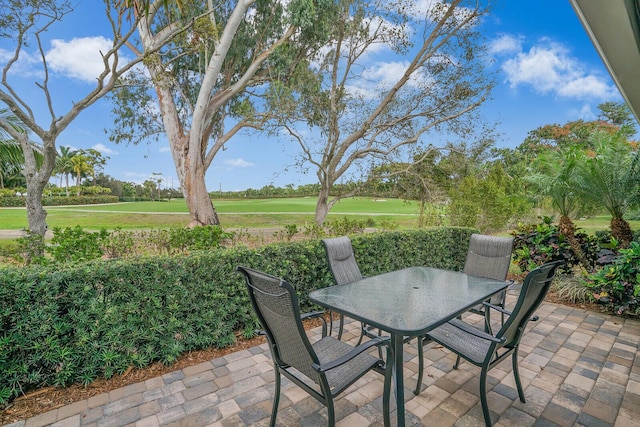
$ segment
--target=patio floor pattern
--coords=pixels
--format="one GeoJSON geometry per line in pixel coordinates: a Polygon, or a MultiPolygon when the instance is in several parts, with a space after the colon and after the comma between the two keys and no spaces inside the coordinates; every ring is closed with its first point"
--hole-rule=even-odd
{"type": "MultiPolygon", "coordinates": [[[[488,401],[495,426],[640,426],[640,359],[638,352],[640,322],[576,308],[546,302],[537,310],[540,320],[530,323],[521,343],[519,365],[527,403],[521,403],[518,398],[509,358],[488,373],[488,401]]],[[[12,427],[144,426],[268,426],[274,388],[274,374],[267,343],[81,401],[8,425],[12,427]]],[[[458,371],[452,368],[455,356],[432,343],[425,347],[425,372],[422,391],[417,397],[412,392],[417,376],[417,349],[414,341],[405,345],[404,368],[407,426],[484,426],[479,400],[478,368],[462,361],[458,371]]],[[[370,372],[344,392],[336,402],[337,427],[382,426],[382,401],[383,377],[370,372]]],[[[293,383],[284,379],[277,421],[280,426],[326,426],[326,409],[293,383]]],[[[343,338],[355,342],[360,323],[348,322],[343,338]]],[[[465,315],[465,320],[481,324],[482,318],[476,315],[465,315]]],[[[312,341],[320,336],[320,327],[310,331],[312,341]]],[[[508,295],[507,306],[515,301],[515,295],[508,295]]]]}

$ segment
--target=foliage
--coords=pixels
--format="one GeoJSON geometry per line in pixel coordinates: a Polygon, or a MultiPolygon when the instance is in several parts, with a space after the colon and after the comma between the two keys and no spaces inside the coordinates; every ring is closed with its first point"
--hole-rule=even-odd
{"type": "MultiPolygon", "coordinates": [[[[241,276],[234,271],[237,265],[246,265],[283,277],[295,286],[303,310],[312,309],[307,292],[333,284],[322,245],[318,239],[295,243],[268,245],[255,250],[240,248],[194,252],[187,255],[145,257],[132,260],[93,261],[89,263],[1,269],[3,284],[0,288],[0,358],[0,404],[7,403],[20,394],[47,385],[65,386],[73,382],[88,384],[99,376],[110,377],[133,366],[141,367],[157,361],[170,364],[185,352],[213,347],[223,347],[235,342],[235,331],[249,332],[256,324],[241,276]]],[[[425,231],[363,234],[352,237],[354,249],[364,274],[371,275],[413,265],[425,265],[453,269],[462,269],[470,235],[475,230],[450,228],[425,231]]]]}
{"type": "Polygon", "coordinates": [[[522,199],[514,188],[516,183],[506,175],[501,165],[496,164],[488,170],[467,176],[455,187],[451,189],[449,194],[451,199],[448,208],[451,225],[477,228],[486,233],[490,233],[503,230],[522,216],[528,211],[526,200],[522,199]]]}
{"type": "MultiPolygon", "coordinates": [[[[568,270],[580,263],[571,246],[564,235],[560,233],[558,225],[553,224],[553,217],[543,217],[539,224],[519,224],[516,230],[512,233],[514,237],[514,249],[513,260],[522,271],[529,271],[547,262],[562,260],[566,262],[564,269],[568,270]]],[[[599,246],[596,237],[580,232],[576,232],[575,236],[581,247],[590,265],[595,266],[598,258],[599,246]]]]}
{"type": "Polygon", "coordinates": [[[594,298],[615,313],[619,315],[640,315],[640,299],[638,298],[640,294],[640,242],[631,242],[629,249],[619,249],[618,255],[611,264],[605,266],[597,272],[590,276],[586,284],[594,293],[594,298]]]}
{"type": "Polygon", "coordinates": [[[52,256],[54,263],[79,262],[83,262],[93,260],[101,257],[103,253],[101,246],[103,241],[108,237],[109,233],[103,228],[98,232],[89,232],[84,230],[79,226],[63,228],[54,227],[53,231],[54,235],[50,243],[45,247],[45,251],[52,256]]]}
{"type": "Polygon", "coordinates": [[[611,215],[611,234],[620,241],[623,246],[628,244],[633,239],[630,227],[624,216],[629,210],[640,205],[640,152],[634,144],[630,143],[622,135],[599,132],[591,135],[589,139],[592,149],[584,153],[583,158],[576,169],[575,181],[582,197],[604,209],[611,215]]]}
{"type": "Polygon", "coordinates": [[[586,304],[594,301],[593,293],[589,287],[585,286],[584,282],[577,277],[570,274],[560,274],[555,277],[552,287],[552,290],[561,301],[566,301],[573,304],[586,304]]]}

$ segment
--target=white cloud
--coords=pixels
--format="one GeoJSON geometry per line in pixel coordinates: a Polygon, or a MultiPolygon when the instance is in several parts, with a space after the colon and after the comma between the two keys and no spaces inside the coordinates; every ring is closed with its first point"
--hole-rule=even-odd
{"type": "MultiPolygon", "coordinates": [[[[38,58],[22,49],[20,53],[20,56],[16,62],[12,64],[10,71],[13,75],[17,74],[21,77],[31,77],[33,76],[40,77],[44,75],[42,71],[33,67],[40,63],[38,58]]],[[[0,64],[3,64],[3,67],[14,57],[14,52],[0,48],[0,64]]]]}
{"type": "Polygon", "coordinates": [[[75,38],[69,41],[54,39],[51,41],[52,47],[46,55],[47,60],[51,69],[56,72],[60,73],[69,77],[87,82],[95,82],[97,78],[104,70],[104,64],[100,52],[105,53],[111,49],[113,43],[108,39],[101,36],[93,37],[75,38]]]}
{"type": "Polygon", "coordinates": [[[228,166],[233,167],[245,168],[254,166],[254,164],[245,160],[241,158],[237,158],[239,159],[225,159],[223,163],[228,166]]]}
{"type": "Polygon", "coordinates": [[[158,151],[161,153],[165,153],[169,152],[169,153],[171,152],[171,148],[168,146],[162,146],[164,147],[160,147],[158,151]]]}
{"type": "Polygon", "coordinates": [[[492,55],[509,54],[520,53],[522,50],[523,37],[516,37],[512,35],[504,34],[489,43],[489,53],[492,55]]]}
{"type": "Polygon", "coordinates": [[[516,88],[521,85],[531,86],[535,91],[544,94],[552,94],[562,97],[583,100],[606,100],[616,97],[617,92],[613,86],[607,84],[604,78],[585,69],[584,65],[576,58],[571,56],[565,47],[556,43],[552,43],[542,40],[540,44],[534,46],[527,52],[519,52],[512,58],[505,61],[501,67],[506,74],[506,78],[511,88],[516,88]]]}
{"type": "Polygon", "coordinates": [[[99,144],[95,144],[92,148],[96,150],[101,153],[105,154],[116,155],[120,153],[116,151],[104,145],[105,144],[97,143],[99,144]]]}

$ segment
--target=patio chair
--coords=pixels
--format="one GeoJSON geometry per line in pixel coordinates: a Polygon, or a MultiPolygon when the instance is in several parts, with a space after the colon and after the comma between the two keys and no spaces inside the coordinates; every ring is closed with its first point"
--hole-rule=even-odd
{"type": "Polygon", "coordinates": [[[355,347],[325,334],[325,327],[321,340],[311,344],[305,332],[301,319],[297,296],[292,286],[282,279],[242,266],[236,268],[244,275],[251,303],[263,328],[271,351],[275,373],[275,391],[270,426],[275,426],[281,386],[281,373],[327,407],[329,426],[335,426],[334,398],[369,371],[374,370],[384,375],[383,406],[384,426],[390,426],[389,402],[391,379],[391,364],[384,365],[383,360],[370,354],[367,350],[384,344],[387,348],[387,359],[391,350],[387,339],[379,338],[355,347]]]}
{"type": "MultiPolygon", "coordinates": [[[[363,278],[356,260],[351,241],[348,236],[340,236],[342,237],[328,238],[322,240],[330,270],[336,284],[339,285],[350,283],[359,280],[363,278]]],[[[337,338],[341,340],[344,327],[344,315],[340,313],[337,338]]],[[[360,344],[362,339],[366,332],[366,325],[361,323],[361,335],[358,344],[360,344]]],[[[330,312],[329,336],[333,329],[333,316],[330,312]]]]}
{"type": "MultiPolygon", "coordinates": [[[[428,333],[429,338],[475,365],[481,367],[480,382],[480,395],[481,405],[486,426],[491,426],[491,418],[487,401],[487,372],[511,354],[514,376],[520,401],[525,403],[525,398],[518,371],[518,349],[528,321],[538,321],[538,316],[532,316],[543,300],[549,289],[557,267],[565,262],[555,261],[539,267],[527,274],[524,280],[520,294],[513,311],[509,312],[501,307],[484,302],[485,310],[494,309],[509,316],[498,333],[493,335],[472,326],[458,319],[452,320],[435,329],[428,333]]],[[[458,369],[458,361],[455,362],[454,369],[458,369]]]]}
{"type": "MultiPolygon", "coordinates": [[[[470,275],[479,276],[499,280],[506,280],[511,260],[513,242],[513,238],[509,237],[502,237],[483,235],[475,233],[471,235],[463,272],[470,275]]],[[[492,334],[490,315],[490,311],[488,311],[484,305],[479,305],[468,310],[470,312],[484,316],[485,324],[485,331],[492,334]]],[[[506,292],[501,292],[490,299],[489,303],[499,307],[504,308],[504,303],[506,296],[506,292]]],[[[414,394],[418,395],[422,384],[423,372],[421,365],[414,394]]],[[[430,341],[428,337],[423,336],[418,338],[418,348],[420,349],[430,341]]],[[[504,324],[504,313],[501,313],[501,324],[504,324]]],[[[456,363],[457,365],[460,359],[459,355],[456,363]]],[[[421,351],[418,357],[422,358],[421,351]]]]}
{"type": "MultiPolygon", "coordinates": [[[[500,280],[506,280],[511,262],[513,243],[513,237],[501,237],[476,234],[472,234],[470,240],[469,247],[463,270],[466,274],[500,280]]],[[[469,310],[471,312],[485,316],[485,330],[491,334],[490,312],[483,305],[479,305],[469,310]]],[[[492,297],[489,302],[494,305],[504,307],[506,295],[506,291],[498,294],[492,297]]],[[[501,312],[501,325],[504,324],[504,314],[501,312]]]]}

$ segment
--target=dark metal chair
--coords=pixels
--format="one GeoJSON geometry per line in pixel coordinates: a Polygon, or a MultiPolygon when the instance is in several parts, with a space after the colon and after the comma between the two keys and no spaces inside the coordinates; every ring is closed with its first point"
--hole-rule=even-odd
{"type": "MultiPolygon", "coordinates": [[[[499,280],[506,280],[511,262],[513,243],[513,237],[501,237],[476,234],[472,234],[470,240],[469,247],[464,267],[463,272],[470,275],[479,276],[499,280]]],[[[484,305],[478,305],[468,311],[485,316],[485,327],[487,332],[491,333],[490,311],[485,309],[484,305]]],[[[503,308],[507,292],[501,292],[490,299],[490,303],[503,308]]],[[[501,314],[501,324],[504,324],[504,314],[501,314]]]]}
{"type": "MultiPolygon", "coordinates": [[[[470,275],[479,276],[497,280],[506,280],[511,261],[513,242],[513,237],[503,237],[483,235],[475,233],[471,235],[463,272],[470,275]]],[[[484,316],[485,322],[485,331],[492,334],[490,315],[490,311],[483,305],[478,305],[468,311],[474,313],[484,316]]],[[[489,302],[493,305],[503,308],[506,296],[506,292],[501,292],[491,298],[489,302]]],[[[419,394],[422,383],[423,373],[421,365],[414,394],[419,394]]],[[[418,347],[420,349],[429,342],[428,337],[418,337],[418,347]]],[[[501,313],[501,324],[504,324],[504,313],[501,313]]],[[[460,359],[458,355],[457,365],[460,359]]],[[[422,357],[421,353],[418,357],[422,357]]]]}
{"type": "MultiPolygon", "coordinates": [[[[486,277],[490,279],[502,280],[506,280],[511,262],[511,253],[513,250],[513,237],[508,237],[488,236],[481,234],[472,234],[469,240],[469,248],[462,272],[474,276],[486,277]]],[[[482,315],[485,319],[485,330],[491,334],[491,321],[490,310],[486,310],[484,306],[479,305],[469,310],[470,312],[482,315]]],[[[507,295],[506,291],[500,293],[491,297],[490,303],[499,307],[504,307],[504,301],[507,295]]],[[[501,324],[504,324],[504,314],[501,313],[501,324]]]]}
{"type": "MultiPolygon", "coordinates": [[[[359,280],[363,278],[356,260],[351,241],[346,235],[341,237],[329,238],[322,240],[329,266],[335,282],[338,285],[350,283],[359,280]]],[[[340,313],[337,338],[341,340],[344,327],[344,315],[340,313]]],[[[361,324],[361,334],[358,345],[366,333],[366,325],[361,324]]],[[[333,328],[333,315],[330,313],[329,335],[331,335],[333,328]]]]}
{"type": "Polygon", "coordinates": [[[390,425],[389,406],[392,364],[385,365],[382,359],[369,354],[367,350],[375,346],[387,345],[387,359],[391,350],[387,343],[388,339],[380,338],[371,340],[364,344],[354,347],[326,334],[326,328],[323,328],[323,337],[318,341],[311,344],[304,330],[300,314],[297,296],[292,286],[281,279],[244,266],[236,269],[244,275],[249,293],[251,303],[263,328],[271,351],[275,373],[275,390],[270,425],[275,426],[281,386],[281,373],[327,407],[329,426],[335,426],[334,398],[366,373],[373,370],[385,375],[383,398],[383,413],[385,427],[390,425]]]}
{"type": "MultiPolygon", "coordinates": [[[[492,309],[508,315],[498,334],[493,335],[470,325],[458,319],[450,321],[428,333],[429,338],[475,365],[481,367],[480,382],[480,397],[482,409],[486,426],[491,426],[492,421],[487,402],[487,372],[511,354],[514,376],[520,401],[525,403],[525,398],[518,371],[518,348],[528,322],[538,320],[537,316],[532,316],[543,300],[549,289],[557,267],[565,262],[555,261],[544,265],[528,273],[524,280],[520,294],[513,311],[509,312],[503,308],[486,302],[483,304],[486,310],[492,309]]],[[[454,369],[458,368],[458,361],[455,362],[454,369]]]]}

